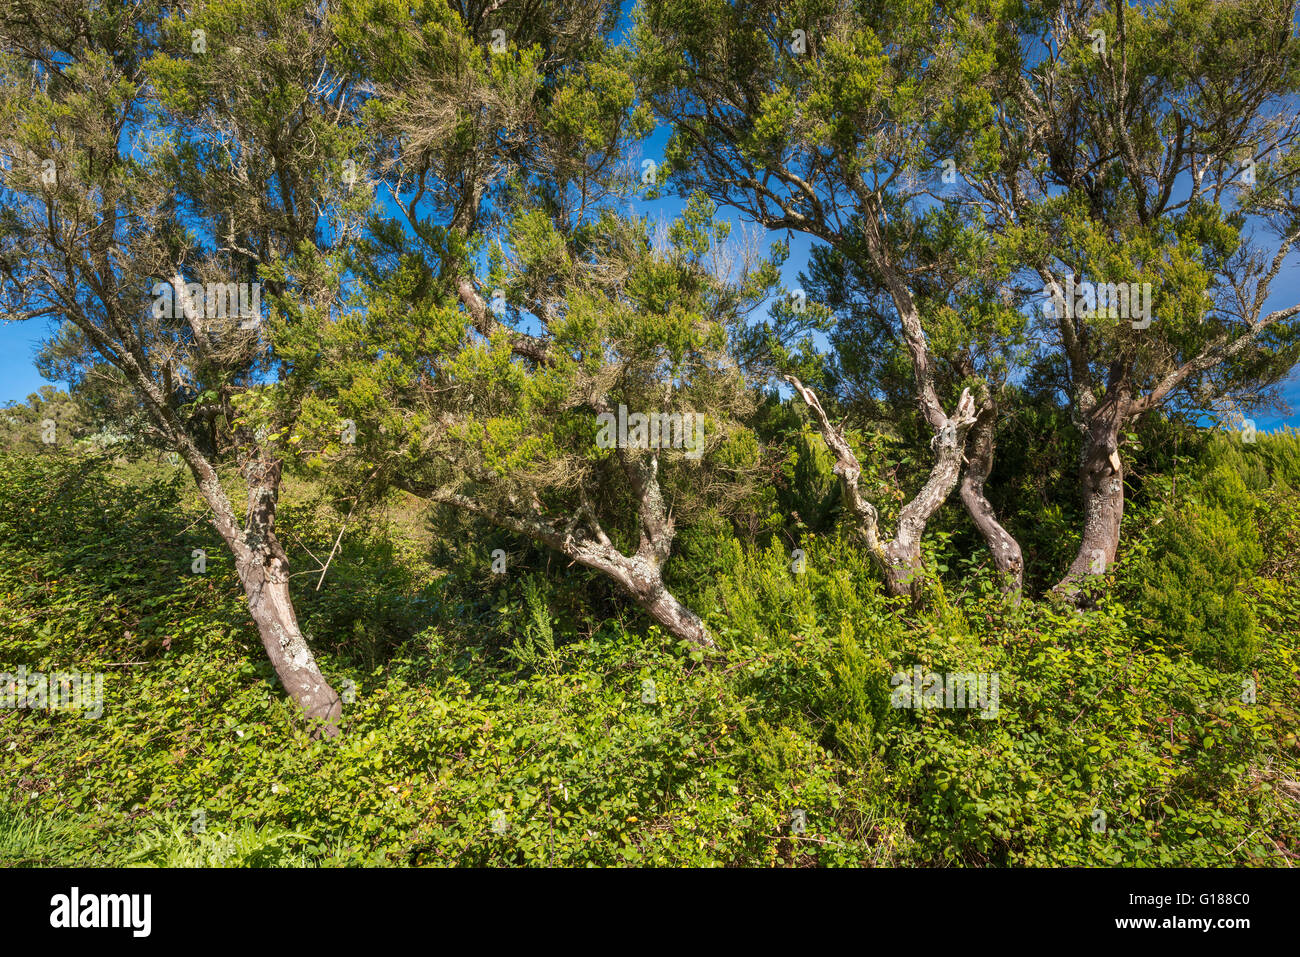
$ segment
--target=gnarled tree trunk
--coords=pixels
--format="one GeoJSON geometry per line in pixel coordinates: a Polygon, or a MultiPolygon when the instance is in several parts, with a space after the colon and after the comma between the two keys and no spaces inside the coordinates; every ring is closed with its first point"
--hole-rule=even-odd
{"type": "Polygon", "coordinates": [[[963,391],[953,416],[946,417],[931,439],[936,459],[924,487],[901,509],[896,536],[886,542],[881,540],[878,511],[862,496],[858,483],[861,472],[860,463],[845,437],[830,421],[815,393],[792,376],[785,376],[813,413],[815,424],[837,461],[834,471],[838,475],[849,507],[857,521],[858,531],[877,566],[887,590],[891,595],[918,598],[926,573],[921,558],[921,543],[927,522],[942,505],[958,482],[966,433],[975,420],[974,403],[968,389],[963,391]]]}
{"type": "Polygon", "coordinates": [[[659,564],[654,558],[641,553],[631,556],[624,555],[607,542],[571,539],[561,545],[559,550],[580,563],[608,575],[618,582],[637,603],[658,623],[674,636],[698,646],[712,648],[715,644],[702,619],[670,592],[663,581],[659,564]]]}
{"type": "Polygon", "coordinates": [[[1111,568],[1117,555],[1124,504],[1123,471],[1118,442],[1119,433],[1125,419],[1126,403],[1121,395],[1101,401],[1086,419],[1079,474],[1084,511],[1083,533],[1078,551],[1064,578],[1053,590],[1071,597],[1078,593],[1080,584],[1088,577],[1103,575],[1111,568]]]}
{"type": "Polygon", "coordinates": [[[638,550],[629,556],[621,552],[606,535],[588,506],[582,506],[564,523],[535,514],[524,516],[490,507],[472,497],[446,489],[429,489],[401,479],[398,483],[412,493],[480,515],[495,524],[549,546],[574,561],[610,577],[659,624],[670,633],[697,646],[711,648],[715,643],[702,619],[669,591],[663,580],[661,568],[669,553],[674,527],[662,504],[657,482],[657,465],[652,456],[648,463],[632,464],[633,483],[641,503],[641,541],[638,550]]]}
{"type": "Polygon", "coordinates": [[[984,486],[991,472],[994,459],[994,432],[997,414],[996,406],[990,401],[981,406],[969,437],[968,463],[960,484],[960,496],[976,528],[984,538],[992,556],[995,567],[1003,578],[1003,588],[1006,593],[1018,596],[1023,586],[1024,565],[1021,546],[1000,523],[991,504],[984,495],[984,486]]]}
{"type": "Polygon", "coordinates": [[[285,691],[306,716],[320,722],[319,732],[330,737],[338,735],[342,706],[340,698],[323,675],[299,627],[288,587],[288,559],[274,531],[280,472],[279,463],[257,456],[244,467],[248,484],[249,516],[247,528],[238,527],[231,504],[216,474],[206,460],[188,450],[183,450],[213,515],[213,523],[235,559],[235,568],[248,600],[250,611],[264,648],[285,691]]]}

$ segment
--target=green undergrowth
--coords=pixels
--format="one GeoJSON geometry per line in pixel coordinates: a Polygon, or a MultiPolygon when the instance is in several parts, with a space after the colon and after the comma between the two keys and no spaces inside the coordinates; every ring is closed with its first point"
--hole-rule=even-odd
{"type": "Polygon", "coordinates": [[[785,547],[721,540],[710,558],[716,572],[691,595],[719,642],[709,654],[677,644],[635,614],[574,624],[564,569],[518,575],[491,629],[457,617],[455,592],[407,523],[381,515],[350,525],[324,579],[308,556],[329,554],[341,516],[304,485],[288,496],[281,529],[295,562],[294,600],[326,673],[348,700],[339,738],[315,740],[273,680],[231,568],[183,475],[169,467],[125,468],[104,455],[10,454],[0,459],[0,671],[91,672],[103,675],[103,715],[33,709],[0,709],[0,861],[9,865],[232,866],[500,865],[838,866],[843,865],[1278,865],[1293,862],[1300,832],[1297,552],[1300,536],[1292,441],[1290,449],[1213,448],[1171,501],[1152,498],[1146,528],[1085,613],[1045,600],[1007,601],[987,573],[968,570],[941,577],[917,609],[884,596],[856,546],[838,535],[806,535],[801,563],[785,547]],[[997,676],[997,699],[980,708],[895,708],[899,672],[908,684],[920,673],[997,676]],[[192,571],[194,549],[207,551],[206,572],[192,571]],[[1179,604],[1177,582],[1196,584],[1179,604]]]}

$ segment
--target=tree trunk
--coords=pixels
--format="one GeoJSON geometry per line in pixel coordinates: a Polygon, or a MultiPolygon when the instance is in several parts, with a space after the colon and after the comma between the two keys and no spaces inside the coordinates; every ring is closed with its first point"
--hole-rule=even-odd
{"type": "Polygon", "coordinates": [[[833,425],[816,395],[795,377],[785,376],[812,412],[814,423],[836,460],[835,473],[839,478],[848,508],[856,520],[857,529],[878,569],[887,592],[896,597],[909,596],[915,601],[920,597],[926,574],[921,557],[921,545],[927,522],[943,504],[957,484],[966,434],[976,419],[974,402],[968,389],[963,391],[953,416],[946,416],[930,441],[937,458],[924,486],[900,511],[897,532],[892,539],[882,540],[877,509],[864,498],[858,484],[862,467],[842,431],[833,425]]]}
{"type": "Polygon", "coordinates": [[[1087,421],[1080,466],[1080,480],[1084,509],[1084,525],[1080,547],[1065,577],[1054,590],[1073,598],[1086,578],[1105,574],[1113,565],[1117,553],[1124,506],[1123,471],[1118,449],[1119,431],[1124,420],[1122,400],[1117,399],[1100,404],[1087,421]]]}
{"type": "Polygon", "coordinates": [[[281,466],[249,435],[241,435],[248,491],[248,530],[241,529],[229,498],[209,457],[200,449],[170,402],[170,393],[164,393],[131,352],[117,352],[93,324],[76,323],[105,356],[119,356],[120,366],[135,386],[161,434],[169,439],[189,468],[202,498],[210,509],[212,523],[234,557],[237,572],[248,599],[251,614],[269,658],[287,693],[304,713],[323,722],[319,730],[328,737],[337,735],[342,703],[321,672],[299,628],[288,589],[287,557],[274,534],[281,466]]]}
{"type": "MultiPolygon", "coordinates": [[[[642,549],[630,556],[619,551],[597,527],[595,531],[598,538],[576,535],[571,531],[558,538],[548,531],[544,533],[532,532],[533,537],[552,545],[568,557],[613,579],[657,622],[676,637],[698,646],[712,648],[716,645],[702,619],[668,590],[663,580],[660,565],[647,542],[642,549]]],[[[510,523],[519,530],[527,532],[527,526],[510,523]]]]}
{"type": "Polygon", "coordinates": [[[341,699],[322,674],[312,652],[299,628],[288,587],[287,565],[273,553],[280,550],[277,546],[263,561],[261,551],[244,547],[236,549],[236,567],[264,648],[285,691],[308,718],[321,722],[319,731],[330,738],[338,734],[342,708],[341,699]]]}
{"type": "Polygon", "coordinates": [[[992,469],[994,457],[994,431],[996,423],[996,406],[986,402],[981,408],[970,435],[968,464],[960,485],[960,495],[970,517],[987,544],[996,568],[1003,580],[1003,591],[1018,598],[1023,586],[1023,557],[1020,545],[999,522],[991,504],[984,495],[984,486],[992,469]]]}
{"type": "MultiPolygon", "coordinates": [[[[615,577],[650,616],[673,635],[699,646],[713,648],[715,644],[702,619],[667,590],[657,565],[638,555],[630,559],[616,552],[617,559],[609,556],[600,561],[607,573],[615,577]]],[[[593,562],[583,562],[599,569],[599,565],[593,562]]]]}
{"type": "Polygon", "coordinates": [[[966,433],[974,418],[974,406],[968,391],[963,391],[957,413],[932,437],[931,446],[935,453],[935,461],[924,485],[900,510],[896,535],[882,549],[887,562],[882,570],[886,587],[890,594],[896,596],[909,595],[914,601],[920,598],[926,574],[921,555],[922,540],[928,522],[944,503],[958,483],[966,433]]]}
{"type": "Polygon", "coordinates": [[[908,596],[914,599],[919,599],[926,576],[926,570],[920,556],[919,542],[916,547],[906,550],[894,548],[885,548],[883,561],[876,561],[887,594],[896,597],[908,596]]]}
{"type": "Polygon", "coordinates": [[[244,467],[248,483],[249,518],[247,531],[239,527],[230,502],[212,466],[187,443],[181,449],[188,460],[201,493],[211,509],[213,523],[235,559],[236,570],[248,600],[250,611],[266,653],[285,691],[306,716],[321,723],[317,730],[329,738],[338,735],[342,701],[323,675],[300,630],[288,587],[288,559],[273,530],[278,499],[279,463],[256,457],[244,467]]]}
{"type": "Polygon", "coordinates": [[[535,515],[526,517],[493,509],[471,497],[446,489],[430,488],[399,479],[396,484],[412,493],[486,517],[489,521],[553,548],[579,564],[599,572],[612,579],[658,623],[676,637],[702,647],[711,648],[716,646],[702,619],[668,590],[662,578],[661,565],[672,538],[672,520],[661,515],[657,481],[641,479],[637,483],[642,502],[644,524],[642,546],[632,555],[625,555],[611,542],[588,507],[584,505],[565,523],[535,515]]]}

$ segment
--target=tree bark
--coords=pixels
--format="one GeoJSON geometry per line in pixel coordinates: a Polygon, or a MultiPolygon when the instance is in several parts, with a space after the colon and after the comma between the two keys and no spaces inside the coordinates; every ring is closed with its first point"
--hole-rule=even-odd
{"type": "Polygon", "coordinates": [[[672,634],[693,644],[710,649],[716,645],[702,619],[694,612],[669,592],[661,580],[649,587],[645,598],[638,598],[638,603],[658,622],[672,634]]]}
{"type": "Polygon", "coordinates": [[[935,454],[935,462],[921,490],[901,508],[895,537],[883,547],[888,565],[884,579],[892,595],[911,595],[914,600],[919,598],[926,575],[921,556],[922,539],[928,522],[949,497],[959,480],[966,433],[974,419],[973,402],[968,391],[963,390],[956,413],[932,437],[931,446],[935,454]]]}
{"type": "Polygon", "coordinates": [[[1103,575],[1112,567],[1117,554],[1124,503],[1123,471],[1118,444],[1119,432],[1125,420],[1126,402],[1119,396],[1104,400],[1096,406],[1086,422],[1079,474],[1084,510],[1084,525],[1079,549],[1065,576],[1054,590],[1071,598],[1078,594],[1082,582],[1089,577],[1103,575]]]}
{"type": "Polygon", "coordinates": [[[236,560],[238,574],[248,599],[249,607],[263,645],[281,683],[290,697],[308,718],[321,722],[319,731],[330,738],[338,734],[342,708],[341,699],[322,674],[312,652],[300,630],[289,592],[286,565],[276,556],[259,562],[260,553],[243,548],[246,558],[236,560]]]}
{"type": "Polygon", "coordinates": [[[862,466],[840,430],[833,425],[814,392],[792,376],[785,376],[812,412],[815,424],[837,461],[834,471],[839,478],[847,503],[857,522],[857,529],[878,569],[889,595],[919,598],[926,574],[921,557],[921,544],[926,524],[957,485],[967,432],[975,421],[974,402],[968,389],[962,391],[955,414],[943,418],[932,439],[936,460],[924,486],[900,511],[897,533],[891,540],[881,541],[878,511],[862,495],[858,483],[862,466]]]}
{"type": "Polygon", "coordinates": [[[610,545],[600,545],[583,547],[583,543],[574,542],[560,549],[581,564],[604,573],[615,579],[652,618],[674,636],[701,647],[712,648],[715,644],[702,619],[673,595],[666,587],[658,563],[642,555],[626,556],[610,545]]]}
{"type": "Polygon", "coordinates": [[[587,507],[583,506],[565,523],[535,515],[523,516],[492,508],[473,498],[447,489],[429,489],[398,478],[395,483],[414,494],[480,515],[497,525],[549,546],[577,563],[610,577],[659,624],[676,637],[701,647],[712,648],[715,643],[702,619],[670,592],[663,581],[661,567],[672,538],[671,519],[644,522],[655,510],[644,503],[657,497],[657,482],[650,478],[637,482],[643,498],[643,523],[651,530],[643,529],[641,547],[631,555],[624,554],[611,542],[587,507]]]}
{"type": "Polygon", "coordinates": [[[1023,558],[1021,546],[1000,523],[991,504],[984,495],[984,486],[992,470],[994,458],[994,433],[997,415],[996,406],[990,400],[982,405],[969,437],[968,464],[960,483],[960,496],[975,526],[985,540],[993,559],[995,567],[1002,577],[1004,593],[1018,597],[1023,587],[1023,558]]]}
{"type": "Polygon", "coordinates": [[[279,463],[256,454],[244,468],[248,484],[249,516],[247,529],[239,527],[229,500],[213,467],[184,439],[181,450],[195,476],[200,492],[211,509],[213,523],[235,560],[236,571],[247,597],[250,611],[265,650],[286,693],[307,717],[319,722],[318,732],[331,738],[338,734],[342,708],[340,697],[325,679],[298,625],[288,586],[288,559],[274,531],[280,472],[279,463]]]}
{"type": "Polygon", "coordinates": [[[595,549],[579,547],[573,536],[569,535],[560,547],[584,564],[604,571],[619,581],[639,605],[672,634],[695,645],[712,648],[714,642],[701,618],[669,592],[662,578],[662,566],[670,556],[675,534],[675,525],[658,481],[659,462],[657,452],[642,456],[620,447],[619,459],[637,500],[640,531],[638,549],[631,557],[616,549],[605,534],[590,507],[584,504],[578,517],[585,518],[588,532],[594,537],[595,549]]]}

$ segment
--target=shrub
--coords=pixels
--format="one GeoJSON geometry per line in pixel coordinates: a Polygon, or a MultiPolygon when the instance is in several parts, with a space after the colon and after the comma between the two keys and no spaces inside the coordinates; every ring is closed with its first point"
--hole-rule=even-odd
{"type": "Polygon", "coordinates": [[[1264,557],[1257,528],[1261,498],[1247,487],[1240,462],[1218,461],[1155,520],[1156,524],[1129,570],[1139,606],[1149,615],[1153,634],[1170,646],[1183,648],[1199,661],[1233,672],[1247,666],[1259,652],[1260,635],[1254,609],[1257,578],[1264,557]]]}

